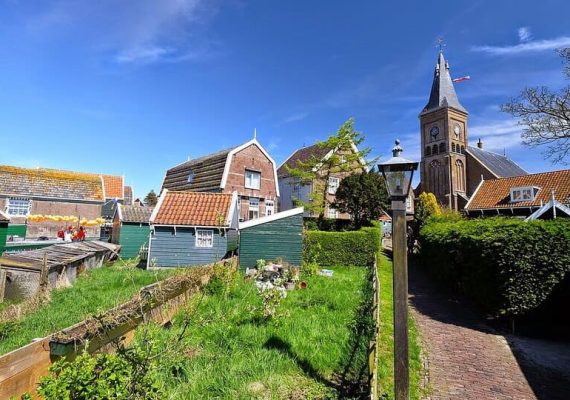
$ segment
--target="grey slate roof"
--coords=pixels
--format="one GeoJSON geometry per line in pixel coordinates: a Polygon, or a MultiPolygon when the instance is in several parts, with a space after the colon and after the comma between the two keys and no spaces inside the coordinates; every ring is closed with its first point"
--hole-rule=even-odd
{"type": "Polygon", "coordinates": [[[121,209],[122,222],[145,223],[149,223],[150,217],[153,211],[153,207],[140,206],[134,205],[130,206],[120,205],[121,209]]]}
{"type": "Polygon", "coordinates": [[[433,81],[429,99],[428,102],[422,111],[424,112],[442,107],[451,107],[464,112],[467,113],[466,109],[459,103],[450,74],[449,66],[444,57],[442,52],[439,53],[438,62],[435,68],[433,81]]]}
{"type": "Polygon", "coordinates": [[[505,156],[478,148],[479,147],[468,146],[467,153],[474,157],[479,161],[499,178],[512,177],[517,176],[526,175],[529,174],[525,171],[513,161],[505,156]]]}
{"type": "Polygon", "coordinates": [[[286,165],[292,168],[296,168],[299,161],[304,162],[308,162],[311,158],[315,158],[319,160],[323,158],[331,150],[329,149],[315,144],[310,146],[301,148],[297,150],[278,168],[277,172],[279,177],[284,177],[289,175],[285,166],[286,165]]]}
{"type": "Polygon", "coordinates": [[[228,154],[234,148],[230,148],[202,157],[185,162],[172,168],[167,171],[162,187],[162,189],[167,189],[173,191],[187,191],[206,192],[220,190],[222,178],[228,154]],[[189,175],[193,176],[189,182],[189,175]]]}

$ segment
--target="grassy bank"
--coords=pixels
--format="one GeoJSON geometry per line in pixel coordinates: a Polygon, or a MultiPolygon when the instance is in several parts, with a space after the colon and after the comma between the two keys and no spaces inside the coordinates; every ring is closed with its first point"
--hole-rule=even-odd
{"type": "MultiPolygon", "coordinates": [[[[392,262],[389,258],[382,254],[379,259],[378,269],[380,284],[380,293],[381,298],[380,319],[381,326],[380,330],[379,351],[379,394],[390,400],[394,398],[394,366],[393,351],[394,349],[393,338],[394,329],[393,324],[393,292],[392,279],[393,273],[392,262]]],[[[410,399],[421,399],[423,394],[421,386],[422,373],[422,364],[420,356],[420,348],[417,328],[411,315],[409,316],[409,355],[410,377],[410,399]]]]}
{"type": "Polygon", "coordinates": [[[139,340],[144,337],[160,349],[160,381],[169,398],[178,399],[213,398],[242,399],[308,399],[337,398],[358,379],[361,364],[366,365],[367,338],[352,334],[358,320],[359,305],[367,284],[367,272],[365,268],[351,267],[333,267],[333,278],[317,276],[302,279],[308,282],[308,289],[291,291],[278,308],[278,315],[267,321],[259,316],[261,301],[252,282],[239,277],[229,293],[197,296],[185,312],[179,313],[169,330],[153,327],[139,330],[139,340]],[[184,319],[191,317],[191,322],[184,332],[184,319]],[[179,345],[174,346],[174,351],[167,350],[180,339],[179,345]]]}
{"type": "Polygon", "coordinates": [[[51,293],[51,301],[47,304],[41,305],[35,310],[24,316],[19,320],[0,324],[0,354],[4,354],[28,343],[35,338],[44,337],[54,332],[79,322],[88,316],[111,308],[127,300],[142,287],[164,278],[173,272],[169,271],[151,272],[137,269],[124,263],[118,263],[114,266],[105,266],[101,268],[90,270],[79,276],[72,287],[54,290],[51,293]]]}

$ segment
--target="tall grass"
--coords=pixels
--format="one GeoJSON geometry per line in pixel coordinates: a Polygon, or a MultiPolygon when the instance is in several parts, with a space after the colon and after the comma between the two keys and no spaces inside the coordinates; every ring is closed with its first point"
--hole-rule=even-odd
{"type": "Polygon", "coordinates": [[[79,322],[89,316],[116,306],[127,300],[142,287],[168,276],[172,271],[162,271],[156,272],[144,271],[124,264],[120,266],[106,266],[96,269],[88,270],[77,278],[72,287],[53,290],[51,294],[51,301],[26,315],[16,321],[7,322],[0,325],[0,354],[6,353],[29,343],[32,339],[46,336],[54,332],[79,322]]]}
{"type": "MultiPolygon", "coordinates": [[[[169,330],[153,327],[150,333],[139,330],[138,341],[144,336],[160,348],[167,348],[179,338],[184,326],[183,320],[191,316],[192,320],[181,340],[181,346],[176,346],[176,352],[164,352],[160,362],[161,380],[171,399],[223,398],[228,399],[310,399],[337,398],[350,383],[342,378],[354,379],[354,359],[367,359],[352,351],[360,352],[360,345],[354,341],[353,328],[359,318],[357,314],[367,279],[367,269],[356,267],[333,267],[334,277],[315,276],[306,278],[308,289],[291,291],[280,305],[277,316],[270,320],[260,317],[261,302],[252,282],[240,278],[227,296],[220,294],[197,296],[186,311],[178,314],[169,330]]],[[[369,338],[362,338],[367,345],[369,338]]]]}

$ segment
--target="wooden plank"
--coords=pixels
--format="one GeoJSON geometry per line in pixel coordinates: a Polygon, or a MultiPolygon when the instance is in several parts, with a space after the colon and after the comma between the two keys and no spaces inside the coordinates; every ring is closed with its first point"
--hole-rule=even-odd
{"type": "Polygon", "coordinates": [[[6,278],[7,274],[5,270],[4,269],[0,269],[0,302],[3,302],[5,293],[6,278]]]}

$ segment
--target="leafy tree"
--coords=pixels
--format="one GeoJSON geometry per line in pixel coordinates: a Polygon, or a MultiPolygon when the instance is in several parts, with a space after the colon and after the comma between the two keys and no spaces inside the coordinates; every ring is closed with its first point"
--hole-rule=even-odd
{"type": "Polygon", "coordinates": [[[424,225],[428,218],[432,216],[437,216],[442,214],[442,211],[433,193],[422,192],[419,196],[415,208],[415,221],[418,228],[424,225]]]}
{"type": "MultiPolygon", "coordinates": [[[[339,174],[351,172],[358,168],[364,169],[361,163],[370,152],[370,147],[355,151],[353,149],[363,142],[365,138],[362,134],[354,130],[354,120],[351,118],[342,124],[336,134],[329,136],[327,140],[316,142],[316,146],[327,153],[332,152],[329,157],[318,157],[313,155],[306,161],[298,161],[294,167],[285,166],[288,172],[301,186],[313,185],[311,194],[309,196],[309,201],[297,201],[297,203],[313,214],[317,215],[320,222],[324,220],[325,211],[329,202],[329,178],[339,174]]],[[[372,160],[367,164],[371,164],[376,160],[372,160]]]]}
{"type": "MultiPolygon", "coordinates": [[[[553,91],[545,86],[524,89],[520,96],[501,106],[501,110],[521,119],[518,123],[525,126],[522,134],[523,144],[533,147],[545,145],[546,149],[543,154],[555,163],[567,163],[567,158],[570,153],[570,85],[558,91],[553,91]]],[[[559,51],[560,56],[566,61],[565,74],[570,79],[570,47],[559,51]]]]}
{"type": "Polygon", "coordinates": [[[146,205],[152,207],[156,206],[158,199],[156,193],[151,189],[144,199],[145,206],[146,205]]]}
{"type": "Polygon", "coordinates": [[[336,199],[332,206],[341,212],[350,214],[355,229],[358,229],[379,217],[382,211],[388,209],[389,198],[383,177],[372,170],[368,172],[365,171],[359,174],[350,175],[342,180],[336,193],[336,199]]]}

